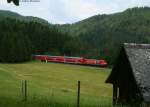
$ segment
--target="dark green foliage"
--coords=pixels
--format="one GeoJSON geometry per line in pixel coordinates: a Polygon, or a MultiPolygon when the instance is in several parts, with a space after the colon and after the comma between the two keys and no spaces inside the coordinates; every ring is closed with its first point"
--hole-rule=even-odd
{"type": "Polygon", "coordinates": [[[0,38],[0,61],[3,62],[20,62],[29,60],[31,57],[31,44],[29,39],[27,35],[23,34],[23,32],[21,32],[22,26],[18,26],[18,22],[15,20],[6,19],[6,20],[1,21],[0,28],[1,31],[0,36],[1,40],[0,38]]]}
{"type": "MultiPolygon", "coordinates": [[[[22,33],[17,35],[23,35],[28,38],[31,42],[32,54],[40,54],[49,53],[53,55],[61,55],[82,56],[88,58],[106,59],[111,65],[114,63],[115,59],[118,54],[118,51],[121,44],[125,42],[132,43],[130,42],[139,43],[150,43],[150,8],[146,7],[142,8],[135,8],[129,9],[121,13],[119,13],[108,15],[98,15],[73,24],[59,25],[55,25],[49,24],[44,20],[38,19],[40,18],[30,17],[24,17],[15,13],[10,12],[6,11],[0,11],[0,21],[3,22],[4,19],[9,18],[17,20],[17,28],[10,26],[3,25],[0,22],[1,29],[0,27],[1,32],[0,34],[4,33],[5,35],[6,33],[6,29],[16,29],[15,32],[21,31],[19,32],[22,33]],[[20,30],[17,29],[20,28],[20,30]]],[[[7,22],[8,25],[14,25],[12,21],[7,22]]]]}
{"type": "Polygon", "coordinates": [[[121,44],[125,42],[134,43],[150,43],[150,8],[146,7],[142,7],[144,8],[136,8],[128,9],[122,13],[118,13],[109,15],[98,15],[70,25],[66,25],[60,26],[61,31],[66,33],[67,31],[71,36],[75,37],[74,36],[80,37],[79,38],[85,49],[81,51],[86,54],[83,55],[90,58],[96,57],[94,58],[102,58],[106,59],[109,63],[109,64],[113,64],[117,55],[118,55],[118,51],[121,44]]]}
{"type": "Polygon", "coordinates": [[[55,54],[59,55],[63,54],[63,52],[62,50],[65,45],[65,43],[70,37],[62,34],[53,26],[52,25],[50,26],[35,22],[26,22],[7,18],[0,21],[0,61],[3,62],[21,62],[30,60],[32,54],[43,54],[47,52],[48,52],[55,55],[55,54]]]}

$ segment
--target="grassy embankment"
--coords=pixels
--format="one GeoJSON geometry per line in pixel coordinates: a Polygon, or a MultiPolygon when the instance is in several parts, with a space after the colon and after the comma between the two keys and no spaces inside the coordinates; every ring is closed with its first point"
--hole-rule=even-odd
{"type": "Polygon", "coordinates": [[[81,66],[77,65],[61,64],[52,63],[30,62],[29,63],[17,64],[0,64],[0,107],[34,107],[32,106],[39,107],[75,107],[76,105],[77,87],[77,81],[80,80],[81,82],[81,107],[100,107],[100,106],[104,107],[109,107],[111,106],[111,102],[112,90],[111,85],[107,84],[105,84],[105,81],[110,72],[110,69],[94,67],[81,66]],[[21,80],[27,80],[28,85],[28,93],[27,102],[22,101],[23,97],[21,91],[21,80]]]}

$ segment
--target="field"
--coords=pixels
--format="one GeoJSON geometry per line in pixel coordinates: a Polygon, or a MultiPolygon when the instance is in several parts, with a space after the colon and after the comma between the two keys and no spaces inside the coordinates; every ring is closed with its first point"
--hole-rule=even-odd
{"type": "Polygon", "coordinates": [[[111,85],[105,83],[105,81],[108,76],[110,72],[110,69],[94,67],[81,66],[77,65],[63,64],[53,63],[31,62],[27,62],[29,63],[15,64],[0,64],[0,107],[34,107],[32,106],[41,107],[76,107],[77,97],[77,81],[80,80],[81,82],[81,98],[80,103],[81,107],[110,107],[111,105],[112,97],[111,99],[112,93],[112,89],[111,85]],[[23,80],[27,80],[27,102],[23,101],[23,96],[21,90],[22,90],[21,85],[21,81],[23,80]]]}

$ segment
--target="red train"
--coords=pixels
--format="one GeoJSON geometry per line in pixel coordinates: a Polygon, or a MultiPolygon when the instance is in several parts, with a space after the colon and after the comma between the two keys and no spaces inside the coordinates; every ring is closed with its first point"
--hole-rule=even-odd
{"type": "Polygon", "coordinates": [[[55,56],[41,55],[33,55],[33,59],[44,61],[51,62],[66,63],[78,64],[83,65],[92,65],[96,66],[105,67],[108,65],[106,61],[104,60],[89,59],[88,59],[81,57],[75,57],[61,56],[55,56]]]}

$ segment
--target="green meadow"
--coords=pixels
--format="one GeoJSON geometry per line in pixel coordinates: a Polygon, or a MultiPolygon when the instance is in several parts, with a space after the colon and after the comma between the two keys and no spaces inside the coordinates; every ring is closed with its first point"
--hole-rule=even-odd
{"type": "Polygon", "coordinates": [[[81,107],[110,107],[112,102],[112,87],[110,84],[106,84],[105,81],[110,73],[111,70],[106,68],[92,67],[76,65],[65,64],[51,63],[38,62],[34,61],[36,62],[32,62],[17,64],[0,64],[0,107],[34,107],[32,106],[39,107],[76,107],[77,99],[77,83],[80,79],[81,83],[80,106],[81,107]],[[23,101],[24,97],[22,93],[22,80],[27,80],[27,101],[23,101]]]}

